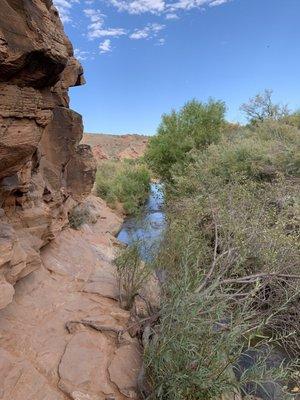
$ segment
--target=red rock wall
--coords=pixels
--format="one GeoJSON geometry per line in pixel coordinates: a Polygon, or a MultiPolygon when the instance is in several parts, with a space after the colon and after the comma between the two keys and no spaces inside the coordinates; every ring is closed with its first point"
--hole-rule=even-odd
{"type": "Polygon", "coordinates": [[[83,133],[81,116],[69,108],[68,87],[84,84],[82,67],[73,56],[72,46],[64,33],[57,11],[50,0],[1,0],[0,25],[0,309],[11,302],[14,292],[13,286],[19,279],[40,267],[40,249],[48,243],[67,223],[69,210],[79,201],[90,192],[94,181],[95,163],[89,146],[79,144],[83,133]]]}

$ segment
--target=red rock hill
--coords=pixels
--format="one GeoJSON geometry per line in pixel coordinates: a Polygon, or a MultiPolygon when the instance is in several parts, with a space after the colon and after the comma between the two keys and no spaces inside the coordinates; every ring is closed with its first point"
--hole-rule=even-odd
{"type": "Polygon", "coordinates": [[[82,142],[83,144],[87,144],[91,146],[94,156],[98,162],[102,160],[109,159],[135,159],[141,157],[144,153],[149,140],[149,136],[135,134],[117,135],[107,134],[85,133],[82,142]]]}

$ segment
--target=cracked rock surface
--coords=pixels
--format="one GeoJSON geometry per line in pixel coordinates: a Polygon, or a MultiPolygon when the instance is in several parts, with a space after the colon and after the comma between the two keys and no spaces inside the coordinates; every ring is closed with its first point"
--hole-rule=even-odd
{"type": "Polygon", "coordinates": [[[42,264],[40,268],[19,281],[15,286],[15,295],[12,302],[0,312],[0,399],[5,400],[49,400],[72,399],[76,400],[137,399],[137,379],[141,366],[140,348],[137,339],[130,337],[126,330],[130,313],[121,309],[117,300],[112,299],[118,286],[116,272],[112,263],[114,255],[114,234],[119,228],[121,221],[105,204],[102,200],[91,196],[89,200],[97,210],[100,217],[95,224],[85,225],[79,230],[66,229],[41,251],[42,264]],[[109,280],[111,293],[101,294],[101,286],[109,280]],[[89,290],[91,282],[94,286],[89,290]]]}

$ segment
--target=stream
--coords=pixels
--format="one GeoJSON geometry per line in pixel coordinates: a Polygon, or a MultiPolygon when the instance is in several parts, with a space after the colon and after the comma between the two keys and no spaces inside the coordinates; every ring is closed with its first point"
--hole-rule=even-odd
{"type": "Polygon", "coordinates": [[[149,195],[147,202],[142,208],[141,212],[136,216],[132,216],[125,219],[121,229],[117,236],[118,240],[128,245],[138,242],[139,244],[140,256],[143,261],[151,261],[158,250],[166,224],[165,214],[163,209],[164,201],[163,184],[159,183],[151,183],[149,195]]]}

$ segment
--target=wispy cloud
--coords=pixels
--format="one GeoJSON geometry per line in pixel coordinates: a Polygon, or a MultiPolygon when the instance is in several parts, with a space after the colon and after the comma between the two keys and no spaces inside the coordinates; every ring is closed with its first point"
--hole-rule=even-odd
{"type": "Polygon", "coordinates": [[[88,51],[84,51],[76,48],[74,50],[74,54],[76,58],[80,61],[84,61],[88,59],[89,53],[88,51]]]}
{"type": "Polygon", "coordinates": [[[160,40],[159,38],[156,44],[156,45],[161,46],[163,46],[165,43],[165,38],[160,38],[160,40]]]}
{"type": "Polygon", "coordinates": [[[230,0],[215,0],[213,1],[208,5],[212,7],[221,5],[226,3],[230,0]]]}
{"type": "Polygon", "coordinates": [[[63,23],[67,23],[72,21],[71,14],[71,9],[74,3],[79,3],[79,0],[54,0],[54,4],[57,9],[58,9],[60,16],[61,19],[63,23]]]}
{"type": "Polygon", "coordinates": [[[178,0],[178,1],[171,3],[166,4],[166,8],[169,12],[171,11],[172,12],[176,11],[183,10],[200,9],[205,7],[206,6],[212,7],[214,6],[218,6],[227,3],[232,0],[178,0]]]}
{"type": "Polygon", "coordinates": [[[118,11],[124,11],[129,13],[130,14],[138,14],[147,13],[158,14],[162,13],[165,9],[165,4],[164,0],[134,0],[130,1],[122,0],[108,0],[111,5],[117,8],[118,11]]]}
{"type": "Polygon", "coordinates": [[[105,15],[101,13],[101,11],[97,9],[89,8],[85,9],[83,11],[86,17],[90,19],[90,25],[88,25],[88,29],[94,29],[103,27],[105,15]]]}
{"type": "Polygon", "coordinates": [[[179,19],[178,15],[174,13],[167,13],[166,16],[165,16],[167,20],[175,20],[179,19]]]}
{"type": "Polygon", "coordinates": [[[121,36],[126,35],[126,31],[122,28],[109,28],[107,29],[97,29],[91,30],[88,34],[89,38],[94,39],[92,38],[109,37],[117,37],[121,36]]]}
{"type": "Polygon", "coordinates": [[[174,11],[179,10],[190,10],[196,8],[201,8],[207,6],[211,7],[221,5],[232,0],[179,0],[172,2],[167,2],[163,0],[108,0],[109,4],[115,7],[118,11],[123,12],[127,12],[130,14],[137,14],[150,13],[159,15],[165,13],[167,19],[174,19],[178,16],[172,12],[174,11]]]}
{"type": "Polygon", "coordinates": [[[157,36],[159,32],[165,28],[165,25],[162,25],[157,23],[153,23],[151,24],[147,24],[144,28],[140,29],[135,29],[133,33],[129,35],[130,39],[137,40],[143,39],[152,38],[157,36]]]}
{"type": "MultiPolygon", "coordinates": [[[[106,23],[107,16],[95,6],[100,2],[96,0],[53,0],[60,14],[61,19],[65,23],[72,22],[72,26],[82,14],[88,20],[88,24],[84,24],[86,30],[84,36],[91,40],[102,39],[101,43],[97,44],[101,54],[107,53],[112,51],[112,38],[116,39],[123,36],[133,40],[148,40],[152,39],[155,45],[165,45],[165,41],[160,32],[166,28],[165,24],[156,23],[148,23],[143,27],[134,29],[119,27],[109,27],[106,23]]],[[[151,18],[159,18],[167,23],[170,20],[176,20],[183,16],[183,12],[195,9],[202,10],[223,5],[234,0],[105,0],[107,4],[114,8],[118,12],[124,12],[133,15],[138,15],[147,13],[156,16],[151,18]]],[[[75,49],[75,54],[78,59],[82,61],[87,59],[91,59],[92,54],[95,54],[91,48],[90,51],[75,49]]],[[[77,28],[83,25],[80,20],[79,24],[75,24],[77,28]]]]}
{"type": "Polygon", "coordinates": [[[107,53],[112,51],[111,44],[111,40],[109,39],[105,39],[104,41],[100,43],[99,48],[101,54],[107,53]]]}
{"type": "Polygon", "coordinates": [[[88,26],[87,38],[92,39],[106,37],[118,37],[126,34],[126,31],[122,28],[104,28],[104,20],[106,16],[99,10],[90,8],[84,10],[85,16],[90,19],[90,23],[88,26]]]}

